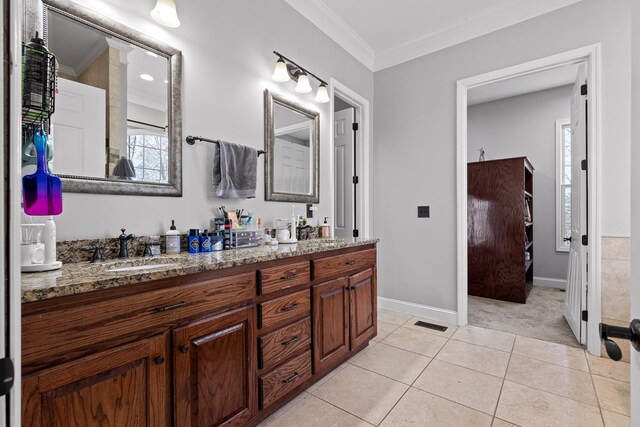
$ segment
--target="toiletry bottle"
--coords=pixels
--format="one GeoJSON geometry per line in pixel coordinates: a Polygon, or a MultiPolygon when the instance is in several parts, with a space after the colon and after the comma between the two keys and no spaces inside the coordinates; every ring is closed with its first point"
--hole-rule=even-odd
{"type": "Polygon", "coordinates": [[[176,228],[174,220],[171,220],[171,225],[169,230],[165,233],[166,253],[169,254],[178,254],[180,251],[180,232],[176,228]]]}
{"type": "Polygon", "coordinates": [[[199,229],[190,229],[188,235],[188,249],[189,253],[199,253],[200,245],[199,229]]]}
{"type": "Polygon", "coordinates": [[[206,229],[201,233],[200,240],[200,251],[203,252],[210,252],[212,251],[211,242],[207,229],[206,229]]]}
{"type": "Polygon", "coordinates": [[[56,262],[57,255],[56,246],[56,226],[52,216],[49,216],[45,224],[43,233],[42,237],[42,241],[44,244],[44,264],[52,264],[56,262]]]}
{"type": "Polygon", "coordinates": [[[328,221],[328,217],[324,217],[324,222],[319,228],[319,232],[320,238],[329,238],[330,236],[330,226],[327,221],[328,221]]]}
{"type": "Polygon", "coordinates": [[[298,219],[296,215],[295,214],[295,205],[292,205],[292,214],[290,226],[290,236],[291,240],[295,240],[296,238],[296,234],[298,223],[298,219]]]}

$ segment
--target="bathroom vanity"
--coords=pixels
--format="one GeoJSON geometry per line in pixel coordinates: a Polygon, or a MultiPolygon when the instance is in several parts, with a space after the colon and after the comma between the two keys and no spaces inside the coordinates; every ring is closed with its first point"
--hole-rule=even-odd
{"type": "Polygon", "coordinates": [[[66,264],[60,272],[23,275],[23,424],[31,426],[68,425],[226,426],[255,425],[366,346],[376,334],[376,240],[348,239],[344,240],[313,240],[274,249],[265,247],[195,255],[185,254],[102,264],[66,264]]]}

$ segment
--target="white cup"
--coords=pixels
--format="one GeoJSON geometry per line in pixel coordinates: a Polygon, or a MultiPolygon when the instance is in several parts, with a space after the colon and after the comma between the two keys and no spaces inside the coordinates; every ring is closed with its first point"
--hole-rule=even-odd
{"type": "Polygon", "coordinates": [[[281,228],[283,229],[278,229],[277,232],[276,236],[279,241],[285,241],[290,240],[291,237],[290,232],[288,229],[281,228]]]}
{"type": "Polygon", "coordinates": [[[21,265],[25,266],[37,264],[43,264],[44,260],[44,243],[33,243],[29,244],[21,244],[21,265]]]}

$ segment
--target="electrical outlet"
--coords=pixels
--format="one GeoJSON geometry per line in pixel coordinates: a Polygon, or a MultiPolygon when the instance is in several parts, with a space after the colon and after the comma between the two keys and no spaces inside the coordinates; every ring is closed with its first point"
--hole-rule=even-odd
{"type": "Polygon", "coordinates": [[[430,216],[430,207],[428,206],[418,206],[418,218],[429,218],[430,216]]]}
{"type": "Polygon", "coordinates": [[[312,219],[313,217],[314,210],[315,210],[312,204],[307,204],[306,207],[306,216],[308,219],[312,219]]]}

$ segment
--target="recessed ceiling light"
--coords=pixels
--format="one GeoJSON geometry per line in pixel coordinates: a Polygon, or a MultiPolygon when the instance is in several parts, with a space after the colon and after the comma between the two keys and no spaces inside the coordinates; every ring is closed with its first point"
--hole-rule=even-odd
{"type": "Polygon", "coordinates": [[[146,51],[147,54],[155,58],[156,58],[159,56],[155,53],[150,51],[146,51]]]}
{"type": "Polygon", "coordinates": [[[154,79],[154,77],[148,74],[142,74],[141,73],[140,78],[146,81],[153,81],[154,79]]]}

